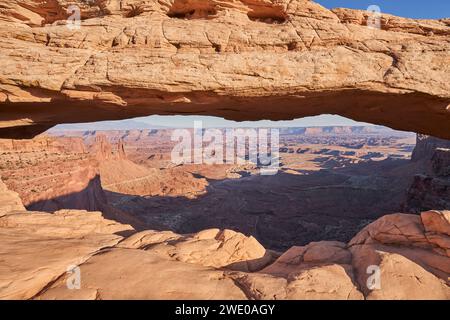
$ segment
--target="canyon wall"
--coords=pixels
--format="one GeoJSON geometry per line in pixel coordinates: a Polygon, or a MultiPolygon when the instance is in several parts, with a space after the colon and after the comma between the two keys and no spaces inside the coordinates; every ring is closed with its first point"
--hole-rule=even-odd
{"type": "Polygon", "coordinates": [[[48,152],[71,153],[86,153],[87,151],[84,143],[82,138],[72,137],[60,137],[57,139],[43,135],[34,139],[26,140],[0,139],[0,151],[5,153],[6,152],[38,152],[43,150],[48,152]]]}
{"type": "Polygon", "coordinates": [[[0,216],[13,211],[24,211],[25,209],[19,196],[16,192],[10,191],[3,182],[0,176],[0,216]]]}
{"type": "Polygon", "coordinates": [[[441,139],[434,137],[421,134],[417,134],[416,142],[416,146],[412,154],[412,161],[429,160],[433,158],[435,154],[436,148],[450,149],[450,140],[441,139]]]}
{"type": "MultiPolygon", "coordinates": [[[[19,194],[28,210],[52,212],[62,209],[76,209],[92,211],[103,211],[117,218],[117,214],[122,215],[127,219],[121,221],[132,221],[136,226],[136,219],[109,206],[105,189],[111,194],[126,195],[159,196],[176,196],[193,198],[205,193],[208,185],[206,179],[198,178],[181,168],[170,168],[163,170],[156,168],[147,168],[128,160],[123,139],[119,138],[116,143],[110,143],[111,137],[102,132],[87,138],[87,143],[80,137],[50,137],[44,136],[29,140],[16,140],[0,139],[0,171],[7,186],[19,194]]],[[[149,143],[144,139],[143,144],[149,143]]]]}
{"type": "MultiPolygon", "coordinates": [[[[0,7],[0,137],[24,138],[34,136],[56,124],[127,118],[153,114],[191,114],[214,115],[236,120],[287,119],[327,113],[448,139],[450,135],[450,20],[414,20],[382,14],[379,28],[367,28],[368,12],[343,9],[328,10],[310,0],[125,0],[65,1],[5,0],[0,7]],[[72,29],[67,8],[75,3],[81,8],[81,29],[72,29]]],[[[349,242],[325,241],[293,247],[283,253],[267,250],[254,238],[229,230],[209,229],[197,233],[181,234],[164,231],[137,231],[129,225],[106,219],[133,219],[122,212],[109,210],[99,177],[99,161],[128,161],[123,143],[119,143],[117,154],[102,136],[96,139],[96,157],[90,157],[83,146],[74,140],[72,152],[63,146],[42,138],[38,143],[7,141],[0,142],[5,154],[0,185],[0,256],[9,263],[0,265],[0,299],[7,299],[319,299],[450,299],[450,217],[449,208],[449,152],[446,144],[421,136],[412,162],[422,162],[425,167],[423,174],[416,177],[408,192],[407,210],[418,213],[386,215],[365,227],[349,242]],[[82,290],[67,290],[67,267],[78,265],[83,275],[82,290]],[[369,288],[367,281],[373,266],[380,269],[381,283],[380,288],[369,288]],[[57,210],[65,206],[103,211],[57,210]],[[24,205],[34,210],[55,211],[51,213],[25,211],[24,205]]]]}

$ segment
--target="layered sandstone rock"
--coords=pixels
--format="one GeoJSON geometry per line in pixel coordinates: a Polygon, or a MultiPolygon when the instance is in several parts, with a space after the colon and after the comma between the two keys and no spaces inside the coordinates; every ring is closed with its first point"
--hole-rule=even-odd
{"type": "Polygon", "coordinates": [[[432,159],[432,163],[433,173],[437,175],[438,176],[446,177],[450,177],[450,148],[437,148],[434,153],[432,159]]]}
{"type": "Polygon", "coordinates": [[[217,249],[218,235],[225,233],[218,230],[208,230],[194,235],[179,235],[169,232],[141,232],[123,241],[113,249],[109,249],[80,266],[87,287],[79,291],[65,289],[66,276],[60,279],[38,298],[124,298],[167,298],[176,299],[190,297],[196,298],[301,299],[450,299],[450,289],[445,282],[450,270],[442,271],[448,266],[449,254],[442,252],[432,252],[437,248],[442,248],[443,244],[429,243],[429,247],[423,245],[424,238],[440,237],[448,240],[448,236],[435,227],[437,223],[441,227],[443,219],[447,224],[448,213],[429,212],[422,214],[422,219],[409,215],[390,215],[369,226],[348,245],[337,242],[325,242],[313,243],[304,247],[293,247],[272,263],[265,261],[266,267],[256,272],[243,268],[231,268],[222,261],[236,260],[244,262],[255,261],[247,254],[241,255],[246,250],[251,250],[253,258],[265,256],[264,250],[257,251],[258,244],[242,235],[229,231],[224,231],[240,239],[236,249],[217,249]],[[366,271],[371,264],[380,268],[380,288],[371,290],[367,286],[367,279],[371,274],[366,271]],[[397,228],[412,238],[416,235],[417,241],[406,241],[398,234],[397,228]],[[416,232],[414,228],[427,228],[426,231],[416,232]],[[105,272],[99,273],[99,268],[105,272]]]}
{"type": "Polygon", "coordinates": [[[450,179],[447,177],[436,176],[420,174],[415,176],[411,185],[407,192],[406,206],[405,207],[406,211],[413,213],[419,213],[423,210],[429,210],[433,208],[439,209],[441,210],[450,208],[450,179]]]}
{"type": "MultiPolygon", "coordinates": [[[[94,211],[101,211],[112,217],[117,217],[117,210],[108,205],[108,198],[105,190],[114,198],[115,193],[130,195],[176,196],[194,198],[205,193],[208,183],[206,179],[193,177],[194,175],[179,168],[171,168],[164,170],[140,166],[127,159],[124,142],[120,140],[112,144],[104,134],[95,134],[86,147],[81,137],[56,137],[41,136],[31,140],[20,140],[0,139],[0,172],[7,187],[19,194],[25,206],[30,210],[52,212],[62,209],[72,209],[94,211]]],[[[123,220],[127,213],[121,213],[118,219],[123,222],[132,223],[134,227],[139,224],[136,218],[128,217],[123,220]]],[[[9,202],[5,199],[4,206],[14,205],[15,201],[9,202]]]]}
{"type": "Polygon", "coordinates": [[[95,141],[92,147],[97,160],[100,162],[105,161],[111,158],[112,158],[112,147],[105,135],[100,134],[95,137],[95,141]]]}
{"type": "Polygon", "coordinates": [[[32,193],[27,206],[29,210],[53,212],[62,209],[82,209],[92,211],[103,210],[107,202],[106,196],[102,187],[98,170],[95,166],[89,165],[88,166],[79,168],[76,171],[68,173],[68,178],[59,180],[55,187],[49,189],[35,196],[32,193]]]}
{"type": "Polygon", "coordinates": [[[444,282],[449,276],[449,211],[428,211],[419,216],[398,214],[385,217],[368,226],[348,244],[337,242],[322,242],[291,248],[272,264],[274,254],[268,252],[253,238],[228,230],[213,229],[194,234],[181,235],[171,232],[147,231],[135,234],[125,239],[113,234],[129,230],[112,222],[103,220],[98,213],[67,211],[54,214],[23,212],[17,196],[2,187],[0,199],[11,200],[18,206],[2,208],[6,215],[0,222],[0,239],[9,249],[1,252],[5,262],[0,269],[0,294],[4,289],[4,298],[81,298],[90,299],[121,298],[156,298],[291,299],[420,299],[426,298],[449,299],[448,287],[444,282]],[[78,264],[86,259],[81,265],[82,285],[81,290],[68,290],[66,281],[71,277],[64,270],[64,265],[78,264]],[[367,271],[371,265],[381,269],[381,289],[368,290],[366,284],[370,275],[367,271]],[[43,256],[35,260],[29,250],[43,256]]]}
{"type": "Polygon", "coordinates": [[[25,210],[25,209],[20,198],[18,194],[12,191],[8,190],[5,184],[1,181],[1,176],[0,179],[0,216],[4,215],[7,213],[14,211],[21,211],[25,210]]]}
{"type": "Polygon", "coordinates": [[[102,186],[106,190],[122,194],[149,196],[176,196],[190,198],[194,198],[206,193],[206,188],[208,184],[207,180],[203,178],[197,178],[192,173],[187,172],[180,168],[169,168],[165,169],[151,168],[147,168],[136,164],[129,160],[115,159],[100,162],[99,170],[102,182],[102,186]]]}
{"type": "Polygon", "coordinates": [[[0,48],[3,58],[0,63],[0,135],[21,137],[33,135],[57,123],[117,119],[150,114],[210,114],[238,120],[287,119],[323,113],[334,113],[372,123],[449,138],[448,124],[450,120],[449,49],[450,24],[448,20],[414,20],[382,14],[379,29],[367,28],[368,12],[355,10],[339,9],[331,11],[309,0],[206,0],[166,0],[56,1],[9,0],[3,3],[0,12],[0,48]],[[74,4],[80,8],[81,28],[73,30],[73,18],[77,13],[74,4]]]}
{"type": "Polygon", "coordinates": [[[423,212],[421,216],[401,214],[389,215],[381,218],[368,226],[352,239],[349,244],[355,270],[360,284],[366,283],[370,275],[366,271],[370,265],[379,266],[381,274],[381,289],[371,291],[365,286],[361,287],[367,299],[426,299],[449,298],[450,290],[447,282],[450,271],[450,253],[449,249],[450,241],[448,234],[449,212],[434,212],[423,212]]]}
{"type": "Polygon", "coordinates": [[[450,141],[422,135],[417,135],[417,144],[412,155],[412,161],[422,166],[422,172],[414,176],[414,178],[408,190],[404,207],[407,212],[418,213],[425,210],[436,209],[444,210],[450,208],[450,141]]]}
{"type": "Polygon", "coordinates": [[[272,264],[262,270],[257,274],[248,275],[237,277],[243,286],[249,290],[249,295],[267,299],[273,294],[268,290],[276,290],[265,282],[274,282],[278,283],[277,294],[277,299],[337,299],[342,300],[349,299],[353,300],[358,299],[363,299],[363,295],[358,289],[358,285],[355,280],[354,272],[351,263],[351,253],[348,251],[345,243],[329,241],[323,241],[300,247],[293,247],[287,251],[272,264]]]}
{"type": "Polygon", "coordinates": [[[164,233],[152,231],[146,231],[136,234],[119,244],[119,247],[149,250],[164,257],[174,259],[183,262],[197,264],[208,267],[220,268],[225,267],[232,270],[249,271],[255,271],[269,264],[273,260],[273,255],[260,245],[255,238],[246,236],[240,233],[229,230],[210,229],[191,235],[183,236],[172,233],[164,233]]]}
{"type": "MultiPolygon", "coordinates": [[[[2,206],[0,220],[1,261],[0,266],[0,299],[7,299],[365,299],[450,299],[450,287],[446,282],[450,274],[450,213],[446,211],[423,212],[420,216],[401,214],[388,215],[367,226],[348,244],[331,241],[316,242],[302,247],[293,247],[281,255],[266,250],[254,238],[229,230],[212,229],[193,234],[180,235],[169,231],[145,231],[137,233],[132,227],[105,219],[100,212],[65,210],[53,213],[28,212],[17,206],[2,206]],[[379,287],[369,287],[368,282],[374,265],[379,271],[379,287]],[[79,275],[77,287],[73,287],[74,275],[79,275]]],[[[4,199],[12,195],[2,186],[0,198],[4,199]]]]}
{"type": "Polygon", "coordinates": [[[430,160],[434,156],[436,149],[441,148],[450,149],[450,141],[422,134],[418,134],[416,138],[416,146],[412,154],[412,161],[430,160]]]}
{"type": "Polygon", "coordinates": [[[40,293],[44,288],[67,272],[70,266],[81,264],[101,249],[115,245],[123,238],[115,232],[131,230],[130,226],[123,225],[102,218],[100,213],[81,211],[66,211],[57,212],[53,214],[45,213],[32,213],[23,211],[9,214],[0,218],[0,237],[2,241],[1,251],[2,261],[0,268],[0,299],[29,299],[40,293]]]}
{"type": "MultiPolygon", "coordinates": [[[[201,178],[197,178],[191,173],[179,168],[169,168],[161,169],[139,165],[128,159],[125,150],[125,144],[122,137],[117,140],[117,150],[113,150],[113,146],[105,133],[95,133],[94,140],[90,148],[95,157],[98,162],[98,171],[101,177],[102,187],[106,190],[120,194],[150,196],[181,196],[189,198],[194,198],[205,193],[208,183],[206,179],[201,178]]],[[[132,130],[128,134],[133,135],[132,130]]],[[[149,142],[145,141],[144,144],[149,142]]]]}
{"type": "Polygon", "coordinates": [[[58,137],[57,139],[53,137],[49,137],[44,134],[33,139],[24,140],[0,139],[0,149],[3,153],[8,152],[37,152],[45,150],[47,152],[72,153],[86,153],[87,151],[84,144],[82,139],[79,137],[58,137]]]}

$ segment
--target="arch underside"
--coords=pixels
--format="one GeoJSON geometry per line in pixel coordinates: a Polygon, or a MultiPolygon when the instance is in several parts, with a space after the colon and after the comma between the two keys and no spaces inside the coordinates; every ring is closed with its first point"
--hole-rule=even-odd
{"type": "Polygon", "coordinates": [[[367,27],[368,12],[345,9],[328,10],[309,0],[255,0],[227,1],[168,0],[128,1],[127,7],[116,1],[94,1],[88,8],[82,0],[75,1],[82,9],[81,27],[76,30],[68,28],[64,19],[67,3],[61,0],[50,2],[57,7],[19,6],[27,0],[10,0],[18,5],[1,12],[0,29],[0,137],[29,138],[57,124],[123,119],[149,115],[211,115],[233,120],[286,120],[322,114],[335,114],[361,121],[450,139],[450,21],[446,20],[416,20],[382,14],[379,30],[367,27]],[[58,21],[49,21],[49,11],[59,12],[58,21]]]}

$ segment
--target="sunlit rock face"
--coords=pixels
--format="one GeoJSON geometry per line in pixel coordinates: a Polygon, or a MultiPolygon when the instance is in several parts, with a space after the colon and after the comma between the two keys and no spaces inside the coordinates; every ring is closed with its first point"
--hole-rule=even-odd
{"type": "MultiPolygon", "coordinates": [[[[0,137],[28,138],[58,123],[120,119],[152,114],[191,114],[214,115],[238,120],[289,119],[324,113],[338,114],[355,119],[450,139],[450,62],[450,20],[415,20],[382,15],[379,29],[367,28],[368,12],[344,9],[328,10],[309,0],[120,0],[64,1],[7,0],[2,2],[0,15],[0,137]],[[73,28],[73,14],[78,11],[74,4],[80,9],[80,28],[73,28]]],[[[99,137],[94,147],[95,159],[87,158],[83,144],[72,140],[77,174],[71,172],[70,179],[55,173],[39,184],[44,198],[33,198],[33,189],[24,199],[7,188],[13,181],[0,182],[0,257],[0,299],[387,299],[449,299],[450,252],[448,198],[448,185],[439,184],[448,180],[448,149],[429,140],[421,141],[414,157],[428,165],[424,178],[410,187],[410,210],[419,214],[389,214],[366,226],[349,241],[319,241],[277,252],[266,249],[256,238],[229,229],[208,229],[194,233],[137,229],[135,218],[107,206],[103,187],[122,192],[120,180],[147,177],[138,187],[127,185],[127,192],[146,194],[155,188],[167,189],[163,183],[177,181],[176,187],[162,194],[200,194],[208,184],[204,178],[192,185],[192,175],[179,175],[175,170],[157,177],[130,162],[121,141],[115,154],[105,138],[99,137]],[[82,275],[79,290],[72,290],[69,285],[74,265],[82,275]],[[78,210],[85,205],[96,212],[78,210]],[[67,204],[71,209],[58,211],[67,204]],[[106,180],[98,180],[99,171],[106,180]]],[[[18,146],[29,151],[57,147],[41,141],[34,145],[18,146]]],[[[25,170],[18,170],[24,177],[19,184],[34,178],[25,170]]],[[[12,141],[6,140],[4,148],[17,149],[12,141]]],[[[47,164],[44,168],[52,172],[58,167],[47,164]]],[[[57,163],[68,163],[67,156],[57,163]]]]}
{"type": "Polygon", "coordinates": [[[21,200],[18,194],[8,189],[1,179],[0,180],[0,216],[5,215],[6,213],[18,210],[25,210],[25,209],[21,200]]]}
{"type": "Polygon", "coordinates": [[[448,20],[414,20],[382,14],[379,29],[367,27],[368,12],[344,9],[329,10],[309,0],[242,0],[238,1],[192,0],[64,1],[6,0],[0,13],[0,49],[2,53],[0,64],[0,137],[29,137],[57,123],[129,118],[134,116],[154,114],[209,114],[238,120],[289,119],[324,113],[333,113],[372,123],[449,138],[450,106],[450,29],[448,20]],[[80,9],[81,27],[73,30],[73,7],[75,3],[80,9]]]}
{"type": "Polygon", "coordinates": [[[421,134],[417,134],[416,146],[413,152],[412,157],[412,161],[429,160],[438,157],[443,159],[446,157],[442,155],[446,152],[442,149],[450,149],[450,140],[441,139],[421,134]],[[442,150],[438,151],[436,155],[436,149],[440,149],[442,150]]]}
{"type": "Polygon", "coordinates": [[[55,138],[44,135],[30,140],[22,140],[0,139],[0,151],[1,155],[0,164],[3,182],[9,189],[17,192],[26,208],[30,210],[52,212],[61,209],[76,209],[94,211],[104,211],[107,200],[101,185],[98,167],[99,159],[90,156],[82,138],[55,138]]]}
{"type": "Polygon", "coordinates": [[[105,219],[100,212],[63,210],[51,213],[25,211],[18,201],[18,197],[0,184],[0,204],[15,202],[14,206],[0,206],[0,253],[5,263],[0,265],[0,299],[343,299],[450,299],[450,290],[446,281],[450,273],[450,213],[446,211],[428,211],[418,215],[396,214],[384,216],[366,227],[348,243],[333,241],[314,242],[305,246],[289,248],[284,254],[267,250],[254,238],[229,230],[209,229],[197,233],[180,235],[169,231],[148,231],[136,232],[131,226],[105,219]],[[369,285],[375,266],[382,277],[375,282],[376,286],[369,285]]]}
{"type": "Polygon", "coordinates": [[[450,141],[424,135],[418,135],[416,146],[412,155],[412,162],[422,164],[423,168],[423,172],[415,175],[411,184],[407,192],[406,201],[404,207],[405,211],[413,213],[420,213],[421,211],[433,209],[445,209],[450,208],[450,141]]]}

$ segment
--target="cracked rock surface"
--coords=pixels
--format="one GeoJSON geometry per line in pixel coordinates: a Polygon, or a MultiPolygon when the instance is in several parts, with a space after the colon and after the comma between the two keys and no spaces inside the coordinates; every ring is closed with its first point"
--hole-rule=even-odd
{"type": "Polygon", "coordinates": [[[65,1],[5,0],[0,7],[0,137],[30,137],[58,123],[119,119],[154,114],[195,114],[220,116],[235,120],[288,119],[324,113],[333,113],[363,121],[386,125],[393,128],[424,133],[450,139],[450,20],[415,20],[382,14],[380,30],[367,27],[368,13],[364,11],[341,9],[328,10],[309,0],[122,0],[65,1]],[[79,6],[81,21],[80,29],[71,28],[72,6],[79,6]]]}
{"type": "Polygon", "coordinates": [[[195,234],[180,235],[169,231],[134,231],[131,226],[105,219],[100,212],[64,210],[55,213],[29,212],[19,206],[11,207],[8,203],[17,201],[17,195],[4,188],[0,190],[0,198],[6,201],[0,203],[0,257],[0,299],[352,299],[450,299],[450,287],[446,282],[450,274],[450,211],[427,211],[420,215],[396,214],[384,216],[366,227],[347,244],[334,241],[315,242],[302,247],[293,247],[284,253],[272,252],[261,246],[256,239],[230,230],[208,229],[195,234]],[[380,287],[371,290],[366,286],[372,273],[370,266],[378,266],[380,274],[380,287]],[[70,289],[67,285],[74,275],[68,271],[75,266],[80,266],[80,289],[70,289]]]}

